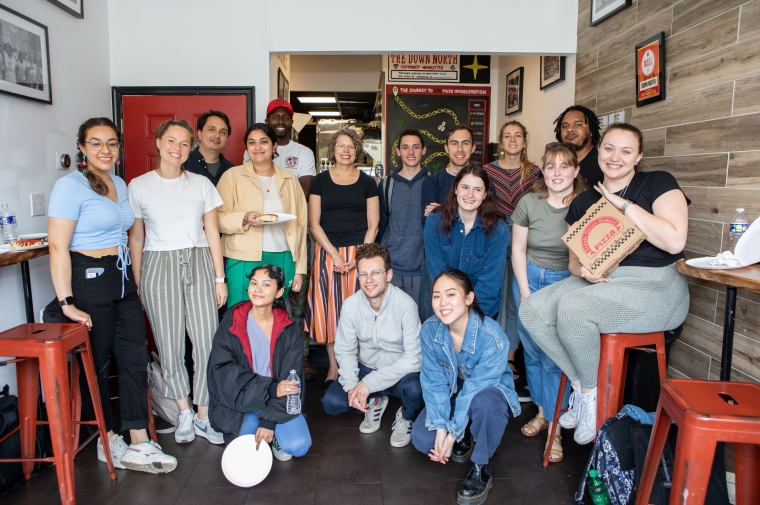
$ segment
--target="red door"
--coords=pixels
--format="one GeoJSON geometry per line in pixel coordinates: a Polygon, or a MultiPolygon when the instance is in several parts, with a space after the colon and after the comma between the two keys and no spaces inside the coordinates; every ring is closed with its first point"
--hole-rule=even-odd
{"type": "Polygon", "coordinates": [[[237,165],[242,163],[244,149],[243,136],[247,127],[247,97],[243,95],[151,95],[147,96],[124,96],[122,100],[124,145],[124,178],[127,184],[134,178],[156,168],[157,155],[154,138],[158,125],[170,119],[183,119],[189,122],[195,131],[198,117],[211,109],[224,112],[229,118],[232,132],[222,153],[228,160],[237,165]]]}

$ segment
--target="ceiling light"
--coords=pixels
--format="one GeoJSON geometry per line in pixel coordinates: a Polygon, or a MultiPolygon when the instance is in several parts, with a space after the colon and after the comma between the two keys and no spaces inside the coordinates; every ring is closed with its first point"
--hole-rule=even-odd
{"type": "Polygon", "coordinates": [[[306,96],[302,97],[297,97],[300,102],[305,104],[306,103],[336,103],[335,97],[325,96],[322,97],[318,96],[306,96]]]}
{"type": "Polygon", "coordinates": [[[309,111],[310,116],[331,116],[335,117],[340,116],[340,112],[338,111],[309,111]]]}

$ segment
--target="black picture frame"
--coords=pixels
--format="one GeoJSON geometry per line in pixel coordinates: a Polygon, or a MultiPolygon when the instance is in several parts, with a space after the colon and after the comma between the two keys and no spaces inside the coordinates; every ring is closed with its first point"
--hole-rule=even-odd
{"type": "Polygon", "coordinates": [[[47,26],[4,6],[0,4],[0,40],[4,40],[14,53],[9,58],[4,60],[0,69],[0,93],[19,98],[48,104],[52,104],[52,94],[50,68],[50,57],[48,31],[47,26]],[[9,70],[6,66],[8,59],[14,63],[14,70],[9,70]]]}
{"type": "Polygon", "coordinates": [[[506,79],[506,100],[505,115],[508,115],[522,112],[524,73],[524,67],[520,67],[507,74],[506,79]]]}
{"type": "Polygon", "coordinates": [[[282,69],[278,67],[278,92],[277,96],[289,102],[289,81],[285,77],[282,69]]]}
{"type": "Polygon", "coordinates": [[[643,106],[666,99],[665,73],[666,69],[665,32],[661,32],[636,45],[634,53],[635,59],[636,101],[637,107],[643,106]],[[657,74],[653,76],[655,68],[650,69],[648,73],[646,68],[642,68],[642,59],[649,49],[653,50],[655,61],[651,64],[657,69],[657,74]],[[648,93],[651,88],[656,86],[658,91],[654,94],[648,93]],[[642,90],[642,86],[650,86],[642,90]],[[649,95],[642,98],[643,95],[649,95]]]}
{"type": "Polygon", "coordinates": [[[49,0],[47,1],[76,18],[80,19],[84,19],[84,0],[49,0]]]}
{"type": "Polygon", "coordinates": [[[540,59],[539,77],[540,89],[543,90],[565,80],[565,75],[566,57],[562,56],[541,56],[540,59]],[[547,70],[552,70],[552,75],[547,79],[547,70]],[[557,63],[556,73],[554,73],[554,67],[557,63]],[[547,68],[547,65],[551,65],[553,68],[547,68]]]}
{"type": "Polygon", "coordinates": [[[632,0],[591,0],[590,13],[590,26],[594,26],[617,14],[621,11],[632,5],[632,0]]]}

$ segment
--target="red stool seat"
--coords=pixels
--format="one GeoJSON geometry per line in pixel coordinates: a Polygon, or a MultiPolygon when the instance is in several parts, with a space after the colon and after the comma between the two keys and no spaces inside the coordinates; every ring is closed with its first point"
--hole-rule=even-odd
{"type": "Polygon", "coordinates": [[[730,442],[735,444],[736,505],[756,504],[760,502],[760,386],[747,383],[723,382],[670,379],[662,383],[658,407],[636,502],[637,505],[647,505],[672,420],[679,428],[674,464],[670,504],[704,504],[717,442],[730,442]]]}
{"type": "MultiPolygon", "coordinates": [[[[596,426],[597,430],[605,420],[615,415],[622,410],[629,351],[634,350],[657,353],[659,378],[661,383],[667,376],[667,368],[665,356],[665,349],[664,332],[633,334],[626,333],[608,334],[600,334],[600,355],[597,384],[597,405],[596,426]],[[655,346],[653,348],[643,346],[655,346]]],[[[555,422],[566,409],[561,409],[566,383],[566,375],[562,373],[555,409],[555,422]]],[[[552,444],[548,444],[544,455],[543,466],[548,467],[552,444]]],[[[550,436],[552,441],[556,430],[557,422],[552,425],[550,436]]]]}
{"type": "MultiPolygon", "coordinates": [[[[85,444],[99,434],[103,441],[108,439],[90,346],[88,328],[79,324],[25,324],[0,333],[0,348],[5,355],[15,356],[16,368],[19,398],[19,426],[22,454],[21,460],[0,460],[0,462],[22,462],[25,478],[30,479],[34,461],[55,462],[61,501],[65,505],[75,504],[74,457],[81,448],[73,445],[73,431],[81,424],[97,424],[99,431],[87,439],[85,444]],[[70,352],[80,352],[97,420],[93,422],[80,422],[72,419],[71,401],[67,357],[70,352]],[[34,458],[36,428],[37,424],[49,424],[54,457],[48,458],[34,458]],[[37,421],[37,404],[40,376],[43,385],[49,422],[37,421]]],[[[110,455],[109,443],[103,443],[111,480],[117,478],[110,455]]]]}

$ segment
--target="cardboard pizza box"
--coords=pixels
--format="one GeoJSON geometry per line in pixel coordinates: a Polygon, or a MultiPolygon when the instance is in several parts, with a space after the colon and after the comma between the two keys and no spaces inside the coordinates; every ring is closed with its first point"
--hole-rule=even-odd
{"type": "Polygon", "coordinates": [[[644,240],[646,236],[637,228],[635,224],[603,196],[597,203],[588,209],[583,218],[573,225],[562,238],[565,243],[578,257],[582,265],[596,275],[609,273],[644,240]]]}

